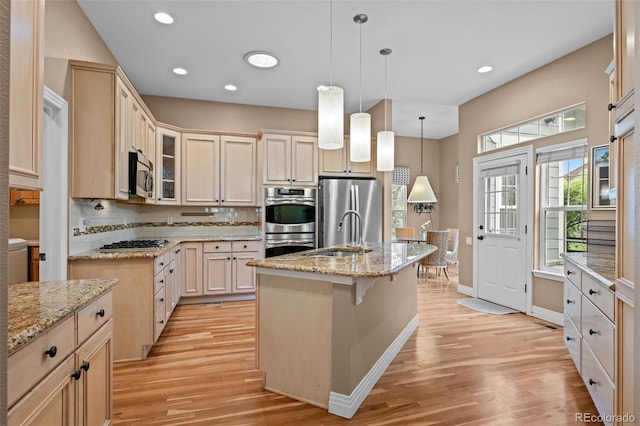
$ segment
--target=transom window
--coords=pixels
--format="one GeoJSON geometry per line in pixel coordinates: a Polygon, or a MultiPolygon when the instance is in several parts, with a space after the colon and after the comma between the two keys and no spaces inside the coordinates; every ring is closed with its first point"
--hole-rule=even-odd
{"type": "Polygon", "coordinates": [[[517,144],[536,139],[585,127],[585,105],[581,104],[573,107],[538,118],[518,124],[487,134],[481,136],[481,152],[486,152],[500,148],[517,144]]]}

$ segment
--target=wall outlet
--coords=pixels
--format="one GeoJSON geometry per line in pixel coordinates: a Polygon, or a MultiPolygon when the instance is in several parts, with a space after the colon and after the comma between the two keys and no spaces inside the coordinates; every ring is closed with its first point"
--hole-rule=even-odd
{"type": "Polygon", "coordinates": [[[168,225],[172,225],[173,223],[173,217],[169,216],[168,218],[167,216],[167,223],[168,225]]]}
{"type": "Polygon", "coordinates": [[[86,232],[86,227],[89,223],[88,219],[82,218],[81,219],[80,217],[78,226],[79,228],[79,232],[83,233],[86,232]]]}
{"type": "Polygon", "coordinates": [[[467,245],[471,246],[472,244],[472,237],[466,237],[466,245],[467,245]]]}

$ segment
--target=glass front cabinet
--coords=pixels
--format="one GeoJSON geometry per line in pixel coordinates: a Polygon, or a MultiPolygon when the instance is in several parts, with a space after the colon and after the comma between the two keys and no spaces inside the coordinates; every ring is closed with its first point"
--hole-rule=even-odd
{"type": "Polygon", "coordinates": [[[156,180],[155,178],[157,204],[180,204],[180,144],[181,136],[180,132],[158,125],[157,130],[157,145],[156,180]]]}

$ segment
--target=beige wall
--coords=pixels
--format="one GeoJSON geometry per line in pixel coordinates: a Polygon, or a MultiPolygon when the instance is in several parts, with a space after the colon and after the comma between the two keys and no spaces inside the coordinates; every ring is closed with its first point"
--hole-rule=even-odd
{"type": "Polygon", "coordinates": [[[452,228],[457,228],[458,224],[458,194],[460,185],[455,182],[455,167],[458,162],[458,134],[440,140],[439,169],[439,187],[438,202],[436,206],[439,213],[439,229],[452,228]]]}
{"type": "MultiPolygon", "coordinates": [[[[533,146],[538,147],[587,137],[591,146],[606,144],[609,136],[607,106],[608,100],[608,78],[604,71],[613,57],[612,36],[608,36],[583,48],[470,101],[462,105],[459,110],[459,160],[461,171],[458,199],[458,219],[461,241],[466,237],[473,235],[473,196],[472,192],[473,182],[472,170],[473,158],[477,156],[478,135],[582,102],[586,103],[586,128],[534,141],[533,146]]],[[[460,284],[471,286],[473,281],[472,272],[473,247],[461,243],[459,252],[460,262],[460,284]]],[[[555,306],[556,291],[551,291],[547,297],[544,286],[537,292],[534,280],[534,292],[537,302],[548,308],[555,306]]],[[[614,219],[613,212],[589,212],[590,217],[614,219]]]]}
{"type": "Polygon", "coordinates": [[[10,221],[9,222],[9,237],[14,238],[21,238],[33,240],[39,240],[39,206],[15,206],[9,208],[10,221]]]}

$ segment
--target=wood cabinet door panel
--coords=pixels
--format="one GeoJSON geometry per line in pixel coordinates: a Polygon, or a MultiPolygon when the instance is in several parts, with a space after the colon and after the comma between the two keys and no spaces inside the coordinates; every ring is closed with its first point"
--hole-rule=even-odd
{"type": "Polygon", "coordinates": [[[231,268],[232,266],[230,253],[221,253],[217,254],[205,254],[203,259],[204,267],[204,285],[203,294],[207,295],[226,294],[231,292],[231,268]]]}
{"type": "Polygon", "coordinates": [[[291,183],[295,185],[312,185],[317,183],[318,169],[318,157],[317,138],[313,137],[299,136],[292,136],[292,160],[291,183]]]}
{"type": "Polygon", "coordinates": [[[198,296],[203,294],[203,243],[183,243],[181,246],[181,255],[182,265],[181,263],[182,275],[181,279],[182,287],[181,296],[198,296]]]}
{"type": "Polygon", "coordinates": [[[285,135],[263,135],[264,162],[264,184],[289,184],[291,177],[290,173],[291,167],[291,136],[285,135]]]}
{"type": "Polygon", "coordinates": [[[238,206],[247,205],[256,205],[256,192],[257,148],[255,138],[244,137],[222,136],[221,139],[220,154],[221,160],[220,169],[221,204],[238,206]]]}
{"type": "Polygon", "coordinates": [[[220,198],[219,187],[220,160],[219,155],[220,140],[218,136],[195,134],[183,134],[182,143],[182,158],[183,162],[182,173],[182,205],[210,205],[219,203],[220,198]]]}
{"type": "Polygon", "coordinates": [[[252,260],[259,258],[259,254],[256,252],[240,252],[233,254],[233,267],[234,271],[233,284],[233,293],[241,293],[254,292],[256,288],[255,268],[247,266],[246,263],[252,260]]]}
{"type": "Polygon", "coordinates": [[[618,182],[617,221],[617,276],[630,282],[634,282],[635,255],[634,251],[635,237],[635,228],[634,224],[635,212],[635,184],[634,184],[636,172],[634,168],[634,131],[618,138],[618,170],[619,178],[618,182]]]}

